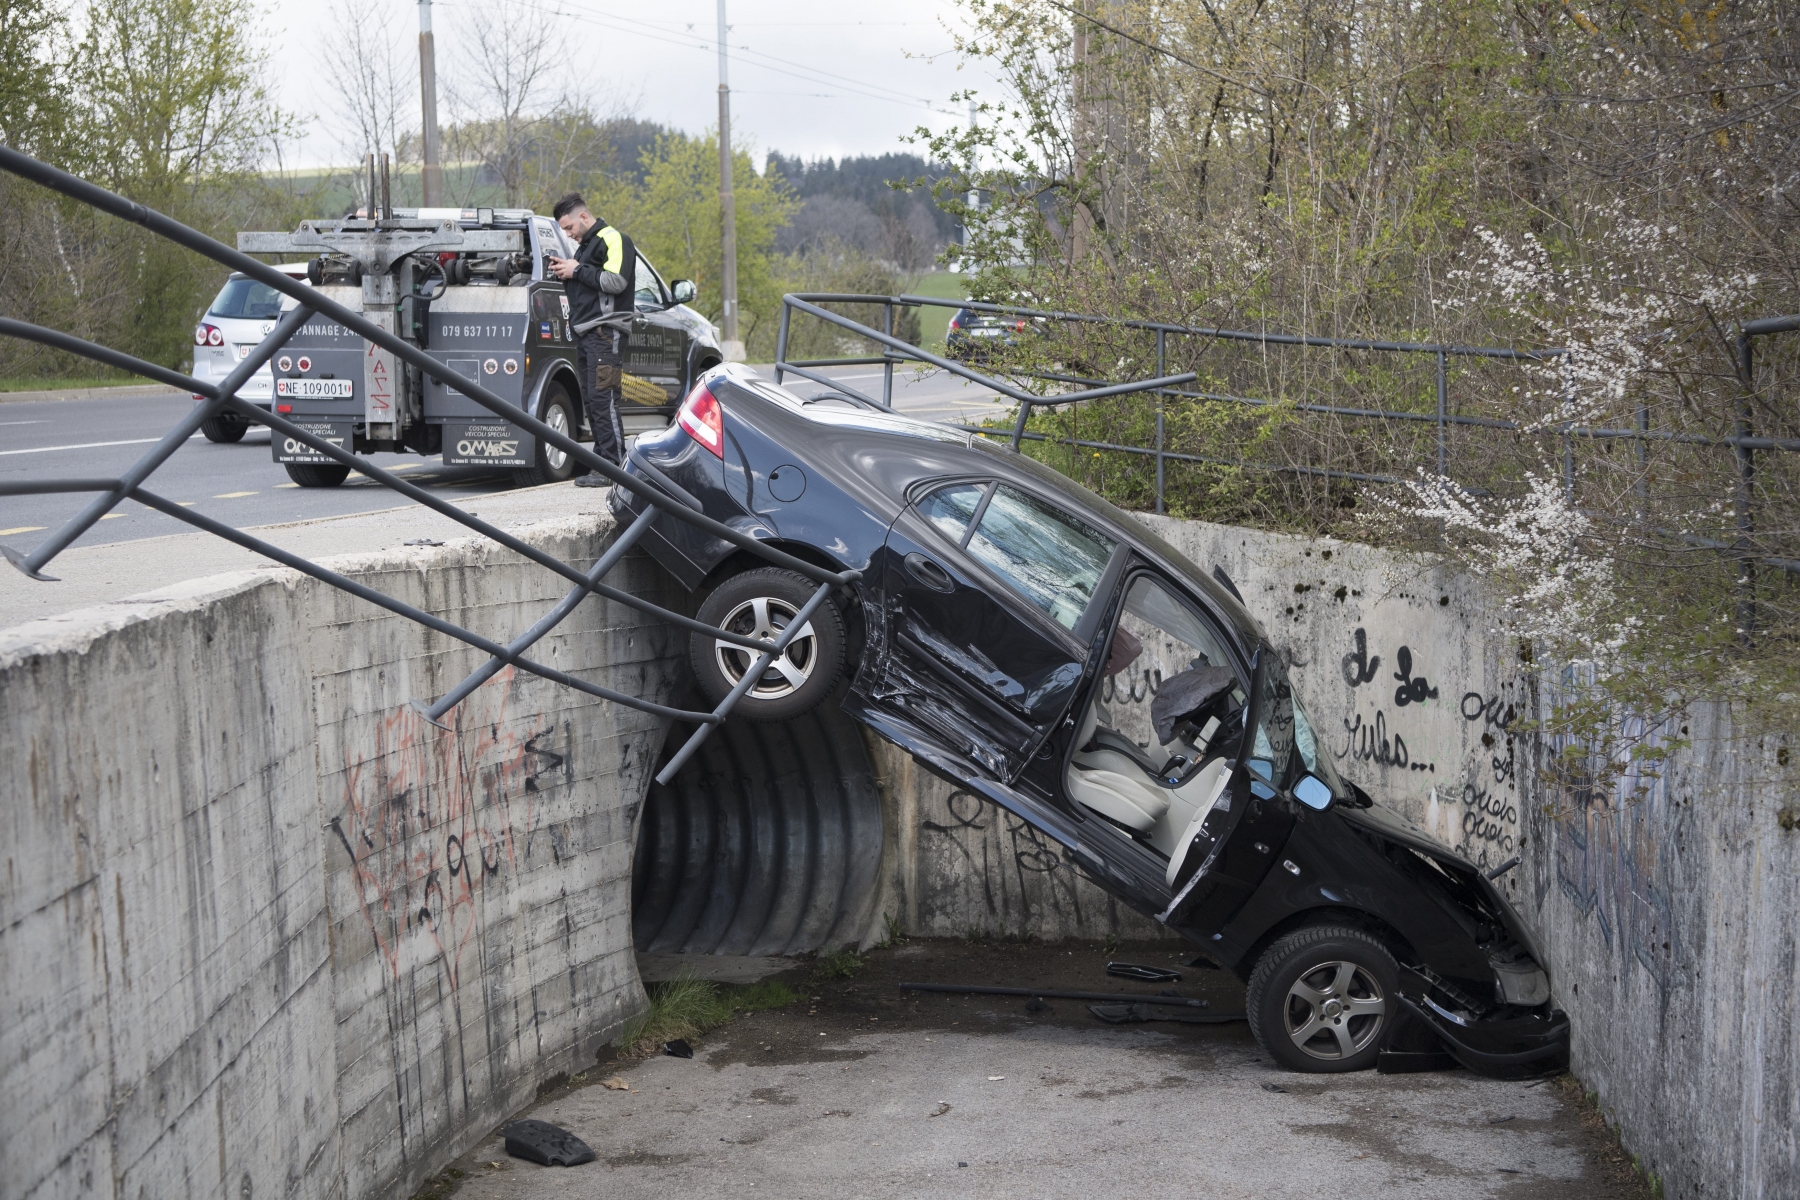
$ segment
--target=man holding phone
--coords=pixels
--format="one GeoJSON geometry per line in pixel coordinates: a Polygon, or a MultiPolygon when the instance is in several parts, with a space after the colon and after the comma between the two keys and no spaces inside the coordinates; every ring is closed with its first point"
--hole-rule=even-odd
{"type": "MultiPolygon", "coordinates": [[[[564,283],[570,306],[570,324],[576,336],[578,365],[585,409],[593,433],[595,453],[621,464],[624,453],[623,436],[617,410],[621,392],[623,362],[634,308],[636,251],[630,237],[593,217],[579,193],[570,192],[555,203],[552,215],[562,229],[578,245],[574,258],[549,257],[549,271],[564,283]]],[[[575,479],[577,486],[606,486],[605,478],[589,473],[575,479]]]]}

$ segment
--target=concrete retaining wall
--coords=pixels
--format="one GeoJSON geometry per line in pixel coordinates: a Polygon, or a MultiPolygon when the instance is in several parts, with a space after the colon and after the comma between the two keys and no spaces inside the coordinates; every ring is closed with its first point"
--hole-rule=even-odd
{"type": "MultiPolygon", "coordinates": [[[[664,732],[661,721],[525,676],[502,675],[461,706],[456,734],[440,733],[404,706],[411,697],[434,697],[479,662],[476,653],[288,571],[206,579],[160,596],[21,626],[0,636],[0,818],[6,862],[0,885],[0,1195],[402,1197],[558,1074],[582,1069],[644,1000],[630,952],[629,877],[633,821],[664,732]]],[[[519,630],[563,592],[556,577],[509,554],[457,545],[365,556],[337,566],[364,582],[496,638],[519,630]]],[[[667,696],[678,682],[670,628],[593,599],[539,648],[545,660],[630,693],[667,696]]],[[[591,560],[612,532],[603,518],[540,524],[528,536],[578,565],[591,560]]],[[[680,604],[678,588],[643,559],[628,562],[625,587],[680,604]]]]}

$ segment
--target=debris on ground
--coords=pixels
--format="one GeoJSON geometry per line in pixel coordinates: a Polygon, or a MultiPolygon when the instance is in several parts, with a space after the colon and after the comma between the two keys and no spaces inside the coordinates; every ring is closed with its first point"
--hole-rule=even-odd
{"type": "Polygon", "coordinates": [[[571,1132],[541,1120],[527,1119],[509,1123],[501,1131],[507,1155],[547,1166],[573,1166],[595,1161],[596,1155],[590,1147],[571,1132]]]}
{"type": "Polygon", "coordinates": [[[1110,976],[1132,979],[1148,982],[1179,982],[1182,977],[1179,972],[1170,969],[1140,964],[1121,962],[1108,962],[1105,967],[1106,974],[1110,976]]]}
{"type": "Polygon", "coordinates": [[[1213,1013],[1196,1009],[1152,1007],[1151,1003],[1138,1002],[1088,1005],[1089,1010],[1096,1018],[1111,1024],[1138,1023],[1156,1021],[1169,1021],[1194,1024],[1223,1024],[1246,1020],[1244,1013],[1213,1013]]]}
{"type": "Polygon", "coordinates": [[[667,1056],[689,1059],[694,1058],[694,1052],[690,1043],[684,1039],[673,1039],[663,1043],[662,1053],[667,1056]]]}
{"type": "Polygon", "coordinates": [[[602,1086],[607,1089],[618,1091],[625,1091],[629,1090],[629,1083],[621,1077],[614,1076],[602,1081],[602,1086]]]}

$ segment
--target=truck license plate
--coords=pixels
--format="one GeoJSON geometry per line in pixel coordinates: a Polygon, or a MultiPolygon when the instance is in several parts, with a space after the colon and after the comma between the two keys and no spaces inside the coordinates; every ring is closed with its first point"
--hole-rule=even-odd
{"type": "Polygon", "coordinates": [[[534,439],[505,421],[446,422],[443,428],[442,460],[446,465],[531,466],[535,449],[534,439]]]}
{"type": "MultiPolygon", "coordinates": [[[[344,450],[354,450],[354,422],[350,420],[325,420],[313,418],[296,417],[289,419],[308,433],[344,450]]],[[[279,463],[312,463],[329,464],[337,462],[299,439],[275,432],[271,438],[273,461],[279,463]]]]}
{"type": "Polygon", "coordinates": [[[276,395],[281,397],[309,399],[322,398],[350,398],[353,394],[352,380],[343,379],[279,378],[275,382],[276,395]]]}

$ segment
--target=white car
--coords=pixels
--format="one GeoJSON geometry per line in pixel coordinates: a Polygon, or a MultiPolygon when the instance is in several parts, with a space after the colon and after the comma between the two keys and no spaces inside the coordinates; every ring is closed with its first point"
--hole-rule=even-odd
{"type": "MultiPolygon", "coordinates": [[[[282,310],[282,293],[240,273],[231,274],[194,331],[195,349],[192,374],[198,379],[219,382],[271,332],[282,310]]],[[[208,440],[215,443],[234,443],[241,440],[251,424],[232,414],[223,414],[205,421],[200,428],[208,440]]],[[[236,394],[244,400],[266,409],[272,404],[272,371],[266,363],[236,394]]],[[[307,262],[280,264],[275,269],[305,283],[307,262]]]]}

